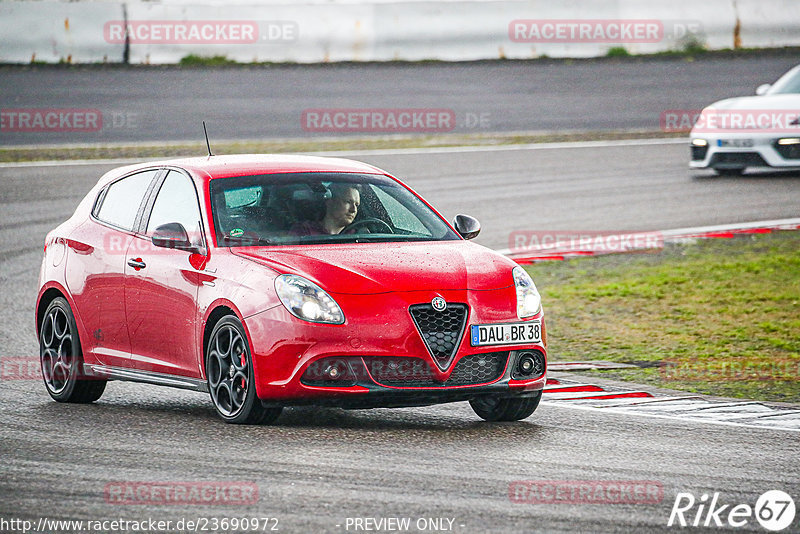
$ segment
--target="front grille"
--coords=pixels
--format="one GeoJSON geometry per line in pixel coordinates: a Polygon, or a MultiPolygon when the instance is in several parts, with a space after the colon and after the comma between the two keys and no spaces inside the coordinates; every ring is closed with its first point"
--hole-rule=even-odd
{"type": "Polygon", "coordinates": [[[420,304],[410,306],[409,311],[420,334],[429,352],[440,369],[445,370],[451,364],[462,338],[466,324],[468,307],[464,304],[449,303],[444,311],[436,311],[431,304],[420,304]]]}
{"type": "Polygon", "coordinates": [[[450,377],[444,382],[435,380],[435,372],[428,362],[419,358],[364,358],[367,368],[375,381],[380,384],[398,387],[440,387],[463,386],[483,384],[495,381],[502,377],[508,361],[509,351],[467,355],[457,362],[450,377]]]}
{"type": "Polygon", "coordinates": [[[709,162],[709,166],[714,167],[720,166],[722,168],[729,165],[748,166],[769,166],[759,154],[754,152],[725,152],[723,153],[718,153],[713,155],[711,161],[709,162]]]}

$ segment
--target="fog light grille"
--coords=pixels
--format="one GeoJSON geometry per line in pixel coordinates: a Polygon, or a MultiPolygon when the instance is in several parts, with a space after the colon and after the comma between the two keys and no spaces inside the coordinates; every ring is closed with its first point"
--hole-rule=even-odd
{"type": "Polygon", "coordinates": [[[782,145],[777,143],[777,140],[774,145],[775,150],[785,159],[800,159],[800,144],[794,144],[782,145]]]}
{"type": "Polygon", "coordinates": [[[694,161],[700,161],[704,160],[706,156],[709,149],[708,145],[704,146],[696,146],[692,145],[691,148],[691,159],[694,161]]]}
{"type": "Polygon", "coordinates": [[[545,358],[542,352],[535,350],[525,350],[517,353],[514,363],[513,362],[512,378],[520,380],[526,380],[538,378],[545,372],[546,366],[545,358]]]}

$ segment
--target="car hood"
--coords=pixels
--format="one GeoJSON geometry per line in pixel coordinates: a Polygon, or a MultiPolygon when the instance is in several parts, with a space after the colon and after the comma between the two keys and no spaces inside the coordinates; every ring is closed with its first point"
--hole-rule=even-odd
{"type": "Polygon", "coordinates": [[[239,247],[230,249],[234,254],[268,266],[281,273],[297,274],[312,280],[330,293],[349,294],[374,294],[399,291],[450,290],[490,290],[513,286],[512,270],[516,263],[482,246],[460,240],[437,242],[386,243],[365,243],[322,246],[264,247],[239,247]]]}
{"type": "Polygon", "coordinates": [[[710,105],[706,109],[710,108],[722,110],[775,110],[796,111],[800,110],[800,94],[776,94],[774,95],[735,97],[718,101],[710,105]]]}
{"type": "Polygon", "coordinates": [[[695,125],[692,131],[692,135],[697,135],[705,133],[718,133],[722,131],[746,131],[750,133],[788,133],[796,136],[800,131],[800,125],[798,119],[800,115],[800,94],[777,94],[776,95],[754,96],[731,98],[715,102],[703,110],[703,116],[695,125]]]}

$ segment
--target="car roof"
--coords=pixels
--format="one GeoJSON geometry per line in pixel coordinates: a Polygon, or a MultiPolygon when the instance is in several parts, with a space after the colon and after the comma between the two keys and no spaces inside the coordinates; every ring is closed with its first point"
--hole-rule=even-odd
{"type": "Polygon", "coordinates": [[[165,167],[178,167],[186,170],[202,181],[224,177],[282,173],[313,172],[335,172],[377,174],[388,174],[369,164],[342,158],[276,154],[249,154],[242,155],[208,156],[148,162],[119,168],[105,175],[102,181],[107,182],[125,174],[148,168],[165,167]]]}

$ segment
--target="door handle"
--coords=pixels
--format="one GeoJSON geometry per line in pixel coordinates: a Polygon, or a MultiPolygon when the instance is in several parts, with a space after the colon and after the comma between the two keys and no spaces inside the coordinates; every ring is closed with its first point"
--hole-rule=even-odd
{"type": "Polygon", "coordinates": [[[127,264],[133,268],[137,271],[146,267],[146,265],[144,261],[143,262],[141,258],[138,258],[128,259],[127,264]]]}

